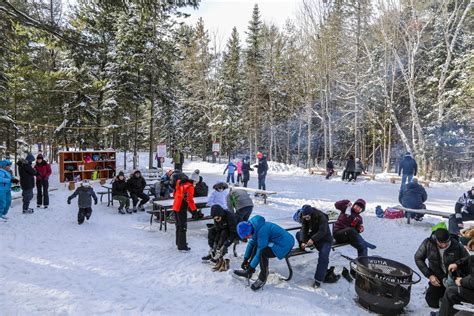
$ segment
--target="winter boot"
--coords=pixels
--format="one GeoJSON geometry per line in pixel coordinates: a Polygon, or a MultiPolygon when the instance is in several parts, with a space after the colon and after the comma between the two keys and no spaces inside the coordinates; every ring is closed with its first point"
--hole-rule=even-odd
{"type": "Polygon", "coordinates": [[[78,214],[78,224],[80,225],[84,223],[85,217],[84,213],[81,211],[79,211],[78,214]]]}
{"type": "Polygon", "coordinates": [[[224,259],[222,264],[218,271],[221,272],[223,272],[228,271],[230,262],[230,259],[224,259]]]}
{"type": "Polygon", "coordinates": [[[262,289],[263,289],[263,288],[266,283],[266,281],[263,281],[259,279],[258,279],[251,285],[251,289],[255,291],[262,289]]]}
{"type": "Polygon", "coordinates": [[[342,272],[342,276],[350,283],[354,282],[353,281],[353,279],[350,274],[348,269],[345,267],[344,267],[342,272]]]}
{"type": "Polygon", "coordinates": [[[212,249],[210,251],[209,249],[209,254],[203,257],[202,258],[203,261],[208,261],[212,259],[214,257],[215,253],[212,249]]]}
{"type": "Polygon", "coordinates": [[[41,208],[41,205],[39,204],[37,204],[37,208],[41,208]]]}
{"type": "Polygon", "coordinates": [[[30,214],[34,213],[34,210],[31,208],[30,208],[26,210],[23,210],[23,214],[30,214]]]}
{"type": "Polygon", "coordinates": [[[224,263],[224,260],[223,259],[219,259],[215,265],[212,269],[214,271],[219,271],[219,270],[224,263]]]}
{"type": "Polygon", "coordinates": [[[333,266],[331,266],[327,271],[324,281],[324,283],[335,283],[339,280],[340,276],[341,275],[336,275],[334,271],[335,267],[333,266]]]}
{"type": "Polygon", "coordinates": [[[48,205],[44,205],[44,209],[48,209],[48,205]]]}
{"type": "Polygon", "coordinates": [[[132,211],[128,208],[125,209],[125,210],[127,214],[132,214],[132,211]]]}
{"type": "Polygon", "coordinates": [[[316,280],[315,280],[313,284],[313,288],[317,289],[321,287],[321,282],[316,280]]]}
{"type": "Polygon", "coordinates": [[[133,207],[133,210],[132,208],[133,213],[136,213],[137,211],[137,207],[133,207]]]}
{"type": "Polygon", "coordinates": [[[122,214],[126,214],[123,208],[120,207],[118,210],[119,213],[122,214]]]}

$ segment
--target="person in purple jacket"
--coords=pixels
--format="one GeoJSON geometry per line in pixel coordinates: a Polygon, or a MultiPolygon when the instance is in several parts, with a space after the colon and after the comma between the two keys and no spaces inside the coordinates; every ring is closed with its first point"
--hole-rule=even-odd
{"type": "Polygon", "coordinates": [[[348,243],[357,249],[359,257],[368,255],[368,248],[375,250],[376,246],[365,241],[361,235],[364,230],[363,220],[360,214],[365,210],[366,202],[362,199],[358,199],[353,204],[348,200],[342,200],[335,203],[335,208],[341,212],[333,228],[333,236],[337,243],[348,243]]]}

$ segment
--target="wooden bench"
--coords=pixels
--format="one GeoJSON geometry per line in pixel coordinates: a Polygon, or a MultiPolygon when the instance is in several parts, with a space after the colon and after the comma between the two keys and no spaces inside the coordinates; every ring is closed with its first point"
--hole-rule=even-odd
{"type": "MultiPolygon", "coordinates": [[[[173,199],[167,199],[165,200],[158,200],[153,202],[153,209],[146,212],[151,215],[150,217],[150,226],[153,222],[153,216],[157,216],[159,220],[160,224],[160,232],[164,224],[165,233],[167,230],[167,224],[169,215],[172,211],[172,208],[174,201],[173,199]]],[[[195,197],[194,201],[196,205],[199,210],[203,209],[208,208],[207,202],[208,198],[206,197],[195,197]]],[[[208,220],[213,218],[209,216],[204,217],[199,219],[195,219],[191,218],[187,221],[208,220]]]]}
{"type": "Polygon", "coordinates": [[[260,196],[263,198],[264,202],[264,204],[267,204],[267,199],[269,195],[274,195],[278,193],[276,191],[272,191],[262,190],[244,187],[242,187],[234,185],[230,185],[230,188],[233,189],[244,190],[242,191],[250,192],[255,194],[255,196],[260,196]]]}
{"type": "MultiPolygon", "coordinates": [[[[327,175],[327,171],[324,169],[317,168],[313,167],[314,168],[309,168],[309,173],[312,175],[318,175],[325,176],[327,175]]],[[[334,176],[338,176],[336,175],[338,174],[336,170],[335,169],[332,175],[334,176]]]]}
{"type": "MultiPolygon", "coordinates": [[[[290,252],[285,258],[285,261],[287,265],[289,273],[287,278],[283,278],[281,279],[285,281],[289,281],[292,279],[293,273],[293,269],[289,259],[293,257],[314,253],[316,251],[310,251],[304,250],[298,247],[294,247],[290,252]]],[[[345,246],[350,245],[349,243],[343,243],[339,244],[334,239],[331,248],[333,251],[337,248],[345,246]]],[[[296,226],[294,227],[286,228],[287,231],[299,230],[303,226],[296,226]]],[[[330,225],[334,225],[335,221],[337,220],[332,220],[327,223],[330,225]]]]}
{"type": "MultiPolygon", "coordinates": [[[[401,182],[402,177],[390,177],[390,183],[394,184],[398,182],[401,182]]],[[[422,180],[418,179],[418,183],[419,183],[425,187],[429,187],[430,181],[426,180],[422,180]]]]}
{"type": "MultiPolygon", "coordinates": [[[[398,206],[391,207],[391,208],[404,211],[405,212],[409,212],[424,215],[428,214],[429,215],[439,216],[443,218],[449,218],[453,213],[444,212],[435,210],[421,209],[413,209],[402,207],[404,206],[396,205],[398,206]]],[[[411,219],[409,216],[407,219],[407,223],[410,224],[411,219]]]]}

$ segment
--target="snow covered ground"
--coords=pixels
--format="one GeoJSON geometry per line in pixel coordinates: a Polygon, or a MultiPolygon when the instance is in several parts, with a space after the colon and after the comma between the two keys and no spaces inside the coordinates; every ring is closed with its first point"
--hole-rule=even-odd
{"type": "MultiPolygon", "coordinates": [[[[205,222],[190,222],[188,229],[188,241],[192,250],[188,253],[179,253],[174,246],[174,227],[170,224],[168,232],[159,231],[156,224],[150,227],[148,214],[119,215],[116,208],[99,203],[94,209],[91,220],[80,227],[76,221],[76,200],[68,206],[65,199],[70,193],[54,173],[51,187],[59,187],[58,191],[51,192],[51,208],[38,210],[32,215],[21,215],[20,201],[15,201],[7,223],[0,223],[0,315],[96,315],[100,314],[141,315],[157,314],[164,315],[216,315],[220,314],[239,315],[363,315],[368,314],[354,303],[355,294],[354,285],[342,279],[337,284],[325,284],[318,291],[310,288],[317,260],[317,254],[292,258],[295,274],[291,282],[283,282],[273,273],[263,291],[255,293],[245,287],[245,283],[232,277],[232,271],[221,273],[212,271],[210,265],[202,263],[200,258],[207,253],[205,222]]],[[[367,181],[354,184],[346,184],[337,179],[328,181],[319,176],[310,176],[303,170],[295,167],[273,166],[267,180],[267,188],[278,191],[278,195],[271,197],[267,206],[257,200],[254,212],[286,227],[295,225],[290,218],[296,209],[307,203],[325,209],[330,209],[336,200],[347,198],[353,200],[362,196],[367,202],[365,238],[379,246],[369,254],[384,256],[404,263],[417,270],[412,256],[421,242],[428,235],[432,224],[438,222],[440,218],[428,217],[423,222],[407,225],[404,220],[377,219],[373,211],[378,204],[384,207],[397,204],[398,185],[382,182],[367,181]]],[[[428,208],[452,211],[456,198],[468,188],[456,185],[436,185],[428,190],[428,208]]],[[[223,180],[223,166],[199,162],[189,162],[184,165],[187,173],[199,168],[210,188],[217,180],[223,180]]],[[[424,302],[426,279],[412,288],[412,297],[407,309],[409,315],[427,315],[429,311],[424,302]]],[[[331,253],[330,264],[336,266],[336,272],[340,272],[343,266],[348,266],[348,261],[338,254],[355,256],[356,251],[348,246],[331,253]]],[[[285,262],[272,259],[270,263],[271,272],[287,275],[285,262]]],[[[231,268],[239,268],[242,259],[231,258],[231,268]]],[[[249,186],[256,187],[256,176],[252,175],[249,186]]],[[[245,246],[239,245],[238,252],[242,254],[245,246]]],[[[145,154],[140,164],[146,165],[145,154]]],[[[96,182],[94,189],[102,191],[96,182]]]]}

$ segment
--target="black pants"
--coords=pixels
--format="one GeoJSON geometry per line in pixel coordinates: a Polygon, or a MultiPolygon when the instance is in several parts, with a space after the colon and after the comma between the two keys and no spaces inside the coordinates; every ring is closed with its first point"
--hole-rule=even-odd
{"type": "Polygon", "coordinates": [[[141,200],[139,205],[140,207],[149,201],[149,196],[142,192],[140,193],[130,193],[130,197],[131,197],[133,202],[133,206],[134,208],[136,207],[138,203],[138,199],[140,198],[141,200]]]}
{"type": "Polygon", "coordinates": [[[355,173],[354,180],[356,181],[358,176],[361,175],[361,172],[355,172],[354,175],[355,173]]]}
{"type": "Polygon", "coordinates": [[[444,294],[445,294],[446,288],[442,285],[439,287],[434,286],[430,283],[429,282],[429,286],[425,294],[425,299],[429,307],[434,308],[439,308],[440,304],[440,300],[442,299],[444,294]]]}
{"type": "Polygon", "coordinates": [[[360,235],[355,228],[349,227],[350,228],[345,228],[337,231],[333,233],[333,236],[337,243],[347,243],[351,244],[352,247],[356,248],[358,252],[358,256],[367,256],[368,250],[367,252],[367,247],[364,240],[360,235]]]}
{"type": "Polygon", "coordinates": [[[353,171],[346,171],[346,180],[350,181],[355,180],[356,176],[355,178],[355,172],[353,171]]]}
{"type": "Polygon", "coordinates": [[[237,179],[237,183],[243,182],[242,178],[242,174],[239,174],[238,172],[237,179]]]}
{"type": "Polygon", "coordinates": [[[210,248],[217,249],[221,248],[225,243],[228,239],[230,234],[229,230],[223,229],[217,230],[213,224],[209,229],[208,232],[208,243],[210,247],[210,248]]]}
{"type": "Polygon", "coordinates": [[[37,195],[37,205],[41,205],[48,206],[49,204],[49,196],[48,191],[49,185],[49,181],[44,179],[42,179],[36,181],[37,195]]]}
{"type": "Polygon", "coordinates": [[[260,253],[260,273],[258,278],[262,281],[266,282],[268,275],[269,258],[274,258],[276,257],[271,248],[269,247],[265,247],[260,253]]]}
{"type": "Polygon", "coordinates": [[[180,171],[182,171],[182,164],[178,163],[175,163],[175,170],[180,171]]]}
{"type": "Polygon", "coordinates": [[[90,217],[92,212],[92,208],[90,207],[86,208],[79,208],[78,217],[78,224],[82,224],[84,221],[86,217],[88,221],[90,217]]]}
{"type": "Polygon", "coordinates": [[[474,291],[463,287],[452,286],[447,288],[443,297],[439,312],[439,316],[453,316],[458,312],[452,307],[456,304],[460,304],[461,302],[465,302],[473,304],[474,302],[474,291]]]}
{"type": "Polygon", "coordinates": [[[181,209],[179,212],[175,212],[176,218],[175,227],[176,225],[176,243],[178,250],[186,250],[187,246],[186,231],[187,233],[187,214],[186,210],[181,209]]]}

